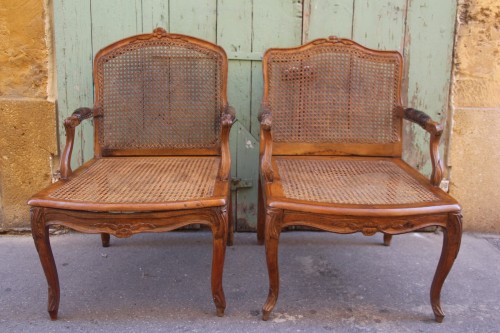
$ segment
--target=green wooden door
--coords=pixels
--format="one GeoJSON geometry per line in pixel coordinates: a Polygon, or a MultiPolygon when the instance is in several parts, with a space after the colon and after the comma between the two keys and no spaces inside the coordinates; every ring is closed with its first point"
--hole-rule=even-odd
{"type": "MultiPolygon", "coordinates": [[[[60,146],[64,145],[63,119],[79,106],[91,106],[93,102],[92,71],[92,59],[98,50],[114,41],[134,34],[152,31],[156,27],[161,26],[172,32],[191,35],[217,43],[225,49],[229,58],[229,72],[228,95],[230,103],[237,109],[237,120],[231,132],[232,175],[235,180],[234,193],[238,231],[254,230],[256,226],[259,124],[257,120],[262,94],[262,80],[261,57],[266,48],[295,46],[319,37],[334,35],[353,39],[366,46],[379,49],[398,50],[405,55],[407,80],[405,80],[404,99],[412,107],[423,109],[436,119],[442,121],[446,120],[456,9],[456,0],[198,0],[55,0],[54,5],[60,146]]],[[[404,131],[405,143],[404,159],[426,174],[430,173],[428,139],[420,129],[406,123],[404,131]]],[[[78,129],[72,164],[75,168],[93,156],[92,125],[88,123],[78,129]]],[[[445,136],[441,149],[446,152],[447,140],[445,136]]]]}

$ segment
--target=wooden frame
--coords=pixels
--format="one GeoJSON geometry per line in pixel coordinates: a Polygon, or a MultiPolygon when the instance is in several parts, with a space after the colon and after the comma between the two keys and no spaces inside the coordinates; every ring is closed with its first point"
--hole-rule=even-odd
{"type": "Polygon", "coordinates": [[[312,227],[326,231],[344,234],[361,232],[365,235],[372,235],[381,231],[384,235],[384,245],[390,245],[392,235],[405,233],[431,226],[440,226],[443,230],[443,247],[441,255],[430,291],[430,299],[436,322],[442,322],[444,315],[440,303],[440,291],[459,251],[462,230],[461,217],[461,209],[458,203],[438,187],[444,174],[438,148],[443,126],[435,122],[423,112],[410,108],[403,108],[401,101],[402,57],[398,52],[379,51],[368,49],[350,40],[331,37],[323,39],[318,39],[299,47],[267,50],[263,58],[264,91],[263,100],[263,109],[259,117],[261,128],[258,232],[257,236],[260,244],[265,243],[267,264],[269,276],[269,295],[263,307],[263,320],[268,320],[277,301],[279,290],[278,248],[281,230],[286,227],[298,225],[312,227]],[[432,166],[432,174],[429,181],[401,159],[402,152],[401,129],[398,142],[386,144],[359,143],[355,144],[343,143],[273,142],[273,108],[270,104],[270,69],[272,57],[277,56],[282,62],[287,56],[299,58],[301,54],[320,47],[331,47],[333,51],[347,49],[362,55],[388,56],[399,59],[400,65],[397,77],[397,104],[393,112],[399,120],[400,130],[403,119],[416,123],[430,134],[430,151],[432,166]],[[383,161],[392,163],[399,168],[419,186],[438,198],[432,202],[420,202],[400,204],[358,204],[354,198],[352,203],[319,202],[288,197],[284,190],[283,180],[276,160],[296,160],[345,161],[383,161]]]}
{"type": "Polygon", "coordinates": [[[144,232],[161,232],[170,231],[191,224],[205,224],[211,229],[213,236],[212,276],[211,283],[212,293],[218,316],[223,316],[226,305],[222,284],[222,278],[226,244],[233,245],[233,224],[231,220],[230,166],[229,133],[235,118],[234,110],[227,104],[227,58],[223,49],[217,45],[192,37],[176,34],[170,34],[158,27],[153,33],[134,36],[119,41],[106,47],[97,54],[95,59],[94,76],[96,91],[96,102],[94,108],[79,108],[63,122],[66,130],[66,145],[61,157],[61,179],[32,197],[28,203],[31,207],[31,224],[33,237],[48,284],[48,311],[51,319],[57,319],[60,295],[58,275],[49,240],[49,226],[54,225],[62,225],[84,233],[100,233],[103,247],[109,246],[110,236],[127,237],[144,232]],[[220,113],[220,143],[212,148],[176,149],[124,149],[112,151],[101,148],[99,137],[100,133],[100,122],[95,122],[95,157],[73,173],[70,164],[76,126],[86,119],[102,117],[103,112],[98,67],[100,59],[109,53],[126,46],[147,41],[174,41],[182,40],[186,47],[195,47],[217,55],[221,62],[220,71],[220,94],[222,109],[213,111],[220,113]],[[213,193],[207,196],[173,201],[128,201],[98,202],[63,198],[52,195],[57,191],[83,176],[104,157],[111,159],[123,159],[117,156],[135,156],[139,159],[146,159],[156,155],[166,159],[182,156],[187,159],[201,155],[212,156],[220,161],[213,187],[213,193]]]}

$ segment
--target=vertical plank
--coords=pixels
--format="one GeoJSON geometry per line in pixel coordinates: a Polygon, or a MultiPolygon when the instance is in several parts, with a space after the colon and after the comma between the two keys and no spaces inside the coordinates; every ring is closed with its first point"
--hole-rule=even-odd
{"type": "Polygon", "coordinates": [[[304,3],[304,21],[308,20],[308,24],[304,24],[303,39],[303,44],[317,38],[322,38],[333,35],[342,38],[352,38],[352,33],[353,11],[354,0],[309,0],[304,3]]]}
{"type": "MultiPolygon", "coordinates": [[[[255,157],[251,150],[245,149],[243,143],[247,140],[255,143],[255,139],[250,136],[247,130],[250,126],[251,66],[251,62],[243,60],[229,60],[228,95],[229,102],[236,108],[238,122],[234,124],[231,134],[231,148],[234,149],[233,161],[235,161],[235,172],[232,173],[233,177],[256,182],[258,175],[258,166],[251,159],[255,157]]],[[[223,47],[229,54],[240,52],[251,52],[252,24],[252,2],[244,0],[218,0],[217,7],[217,43],[223,47]]],[[[236,230],[242,231],[255,229],[256,223],[256,217],[257,187],[252,188],[244,188],[238,189],[233,197],[236,216],[236,230]]]]}
{"type": "MultiPolygon", "coordinates": [[[[455,0],[432,1],[428,0],[409,0],[407,23],[407,39],[409,43],[405,50],[405,55],[408,65],[408,105],[415,108],[424,110],[436,121],[443,122],[447,119],[448,102],[452,61],[453,43],[457,5],[455,0]]],[[[431,171],[428,143],[428,135],[418,127],[406,123],[404,129],[404,137],[405,143],[403,156],[408,163],[417,168],[426,175],[430,175],[431,171]]],[[[444,147],[448,145],[446,136],[441,141],[440,151],[445,152],[444,147]]]]}
{"type": "Polygon", "coordinates": [[[255,138],[259,138],[260,128],[260,124],[258,120],[258,115],[261,110],[261,105],[263,94],[263,84],[262,61],[251,61],[251,100],[250,121],[251,119],[249,131],[255,138]]]}
{"type": "Polygon", "coordinates": [[[176,1],[172,0],[170,3],[170,22],[169,31],[193,36],[213,42],[216,42],[216,22],[217,0],[178,0],[176,1]]]}
{"type": "MultiPolygon", "coordinates": [[[[65,144],[65,130],[63,124],[64,119],[70,115],[77,108],[83,106],[92,107],[93,103],[92,64],[93,59],[91,37],[91,11],[90,0],[82,1],[73,1],[55,0],[54,6],[55,51],[56,57],[57,83],[57,93],[59,145],[62,151],[65,144]]],[[[93,128],[91,123],[87,121],[76,129],[74,147],[71,164],[73,168],[77,168],[93,156],[93,128]]]]}
{"type": "Polygon", "coordinates": [[[253,30],[254,36],[252,42],[252,51],[257,52],[263,52],[267,49],[273,47],[287,47],[299,45],[301,41],[302,27],[302,5],[301,0],[277,0],[273,1],[263,0],[254,0],[253,11],[253,30]]]}
{"type": "Polygon", "coordinates": [[[237,177],[243,180],[251,181],[253,186],[249,188],[240,188],[237,192],[237,207],[236,211],[237,217],[237,231],[247,231],[256,230],[257,222],[257,200],[258,188],[257,184],[259,171],[259,143],[249,131],[242,125],[242,124],[236,123],[237,137],[237,177]]]}
{"type": "MultiPolygon", "coordinates": [[[[232,52],[251,52],[252,22],[252,2],[245,0],[218,0],[217,7],[217,43],[225,49],[229,54],[232,52]]],[[[231,105],[235,107],[238,121],[248,129],[250,126],[250,104],[251,82],[251,62],[242,60],[229,60],[228,81],[228,99],[231,105]]]]}
{"type": "Polygon", "coordinates": [[[169,26],[169,1],[161,0],[142,0],[142,29],[144,33],[148,33],[153,31],[156,27],[161,27],[168,30],[169,26]]]}
{"type": "MultiPolygon", "coordinates": [[[[230,144],[231,162],[231,178],[233,179],[237,177],[237,146],[238,132],[236,128],[238,124],[237,120],[233,125],[231,129],[229,140],[230,144]]],[[[235,224],[235,230],[237,230],[236,218],[237,200],[236,202],[237,196],[237,192],[233,190],[231,199],[232,201],[232,209],[233,207],[232,215],[232,219],[235,224]]]]}
{"type": "MultiPolygon", "coordinates": [[[[301,0],[278,0],[274,1],[262,0],[253,0],[253,26],[252,52],[263,52],[267,49],[273,47],[290,47],[300,45],[302,37],[302,4],[301,0]]],[[[252,61],[252,85],[251,108],[251,120],[250,131],[254,138],[259,138],[259,124],[257,118],[262,98],[262,70],[260,61],[252,61]]]]}
{"type": "Polygon", "coordinates": [[[142,15],[141,0],[110,0],[104,1],[96,0],[92,0],[91,14],[92,16],[92,44],[94,56],[102,48],[118,40],[135,34],[142,33],[142,15]]]}
{"type": "Polygon", "coordinates": [[[404,43],[405,24],[407,0],[385,0],[381,1],[359,0],[355,0],[354,6],[353,27],[353,39],[357,42],[367,47],[386,50],[396,50],[403,51],[404,43]]]}

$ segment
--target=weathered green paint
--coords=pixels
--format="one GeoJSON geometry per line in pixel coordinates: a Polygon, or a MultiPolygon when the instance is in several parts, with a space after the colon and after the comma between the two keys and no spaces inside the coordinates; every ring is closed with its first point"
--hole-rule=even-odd
{"type": "MultiPolygon", "coordinates": [[[[237,165],[236,167],[237,159],[237,147],[238,131],[234,129],[237,127],[238,120],[233,125],[231,129],[230,136],[229,140],[230,140],[231,165],[231,175],[232,179],[236,178],[237,174],[237,165]]],[[[236,213],[237,201],[236,203],[237,194],[233,190],[232,195],[233,219],[231,220],[236,221],[236,213]]]]}
{"type": "MultiPolygon", "coordinates": [[[[301,1],[293,0],[281,0],[277,1],[259,0],[253,0],[253,25],[252,52],[263,52],[267,49],[273,47],[291,47],[301,44],[302,32],[302,5],[301,1]]],[[[249,130],[255,138],[259,139],[259,125],[257,118],[260,108],[261,103],[263,86],[262,75],[262,66],[260,61],[253,61],[251,73],[252,79],[251,112],[251,122],[249,130]]]]}
{"type": "MultiPolygon", "coordinates": [[[[313,39],[333,35],[353,39],[368,47],[399,51],[405,54],[407,77],[403,94],[409,105],[424,110],[437,119],[446,119],[456,5],[455,0],[272,0],[92,0],[73,1],[55,0],[54,4],[58,87],[58,104],[60,147],[64,146],[65,137],[62,120],[78,107],[93,105],[92,58],[99,49],[121,38],[143,32],[149,32],[156,27],[163,27],[172,32],[187,34],[218,43],[225,49],[229,59],[228,99],[236,109],[238,119],[231,132],[232,176],[252,182],[255,186],[237,190],[233,197],[238,221],[236,230],[250,230],[256,227],[259,125],[257,119],[261,103],[263,89],[261,59],[263,52],[269,47],[292,47],[313,39]]],[[[426,174],[430,174],[428,139],[422,130],[405,124],[405,145],[404,158],[426,174]]],[[[75,168],[93,156],[93,129],[87,121],[77,132],[72,164],[75,168]]]]}
{"type": "MultiPolygon", "coordinates": [[[[58,95],[57,103],[58,117],[59,146],[62,151],[65,144],[65,131],[63,123],[65,118],[69,116],[77,107],[93,105],[92,66],[93,57],[91,39],[91,10],[90,1],[54,1],[55,39],[56,68],[58,75],[57,85],[58,95]]],[[[89,122],[85,122],[76,129],[74,147],[71,166],[76,167],[93,156],[93,127],[89,122]]]]}
{"type": "MultiPolygon", "coordinates": [[[[408,44],[405,49],[405,56],[407,60],[408,82],[408,105],[425,111],[436,121],[444,122],[447,118],[449,91],[452,63],[453,43],[457,5],[455,0],[442,0],[438,1],[420,0],[409,0],[407,23],[406,27],[408,44]]],[[[426,175],[430,175],[431,171],[429,152],[429,137],[422,129],[415,125],[405,124],[404,131],[405,140],[404,157],[407,162],[417,168],[426,175]]],[[[440,146],[441,155],[446,159],[444,155],[447,142],[446,130],[440,146]]]]}
{"type": "Polygon", "coordinates": [[[383,1],[363,0],[355,0],[354,4],[353,27],[353,39],[364,46],[377,49],[403,51],[405,26],[406,4],[407,0],[387,0],[383,1]]]}
{"type": "MultiPolygon", "coordinates": [[[[252,26],[252,2],[244,0],[219,0],[217,6],[217,44],[224,48],[227,53],[251,52],[252,26]]],[[[244,126],[250,128],[250,112],[251,74],[250,76],[251,64],[249,61],[241,60],[230,60],[228,71],[228,99],[236,111],[238,121],[244,126]]]]}
{"type": "Polygon", "coordinates": [[[173,0],[169,2],[170,6],[170,25],[169,30],[173,33],[179,33],[193,36],[207,40],[212,42],[216,42],[216,24],[217,2],[216,0],[183,0],[173,1],[173,0]]]}
{"type": "Polygon", "coordinates": [[[91,1],[92,5],[91,19],[92,25],[92,44],[94,56],[101,49],[118,40],[128,36],[137,34],[142,32],[142,9],[140,0],[113,0],[101,1],[91,1]]]}
{"type": "Polygon", "coordinates": [[[327,36],[336,36],[340,38],[352,38],[352,31],[354,0],[304,0],[304,19],[303,42],[307,42],[317,38],[323,38],[327,36]]]}
{"type": "Polygon", "coordinates": [[[244,231],[255,230],[257,219],[257,192],[258,188],[257,184],[259,171],[258,169],[259,163],[259,143],[249,131],[241,124],[237,123],[233,131],[237,131],[237,140],[236,144],[237,148],[236,156],[237,162],[237,178],[245,180],[251,181],[253,186],[249,188],[242,188],[237,191],[236,219],[237,223],[237,230],[244,231]]]}
{"type": "Polygon", "coordinates": [[[170,23],[169,5],[169,1],[159,0],[142,0],[142,24],[143,32],[145,33],[153,31],[154,28],[161,27],[168,30],[170,29],[169,21],[170,23]]]}

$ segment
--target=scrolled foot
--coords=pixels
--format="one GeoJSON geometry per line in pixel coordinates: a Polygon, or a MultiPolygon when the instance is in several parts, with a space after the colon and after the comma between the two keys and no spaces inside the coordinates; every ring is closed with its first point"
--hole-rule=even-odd
{"type": "Polygon", "coordinates": [[[262,313],[262,320],[264,321],[268,321],[270,317],[271,311],[269,311],[263,310],[262,313]]]}
{"type": "Polygon", "coordinates": [[[435,315],[435,321],[439,323],[442,323],[444,319],[444,315],[435,315]]]}
{"type": "Polygon", "coordinates": [[[57,310],[52,310],[47,312],[49,312],[50,319],[54,321],[57,320],[58,312],[57,310]]]}
{"type": "Polygon", "coordinates": [[[216,310],[216,315],[219,317],[223,317],[224,315],[225,308],[221,308],[217,307],[216,310]]]}

